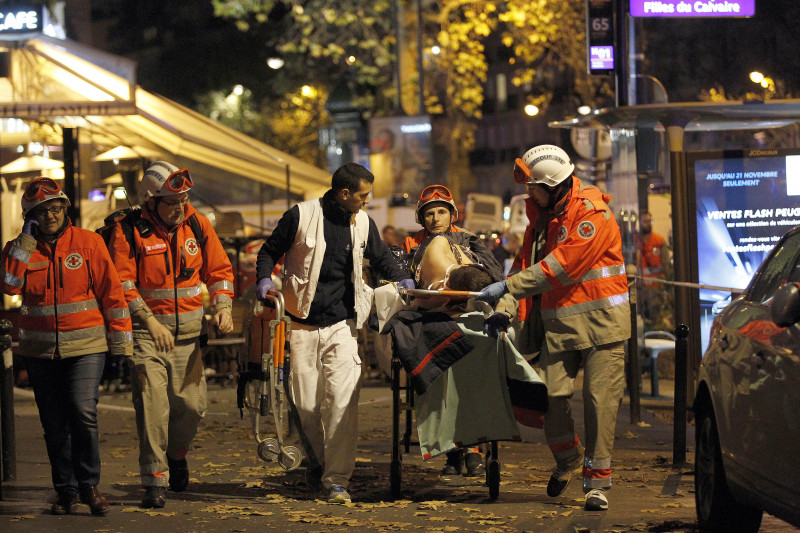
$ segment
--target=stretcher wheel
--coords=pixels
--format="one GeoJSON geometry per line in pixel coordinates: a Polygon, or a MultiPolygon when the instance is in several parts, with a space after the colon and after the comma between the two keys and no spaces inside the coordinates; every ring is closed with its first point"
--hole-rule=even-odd
{"type": "Polygon", "coordinates": [[[299,449],[294,446],[285,446],[279,455],[278,462],[287,471],[295,469],[299,466],[302,460],[302,455],[299,449]]]}
{"type": "Polygon", "coordinates": [[[393,498],[399,498],[401,495],[401,486],[402,482],[401,467],[401,462],[398,460],[392,460],[390,468],[390,488],[391,494],[393,498]]]}
{"type": "Polygon", "coordinates": [[[490,499],[494,500],[498,498],[499,494],[500,472],[500,461],[493,459],[489,461],[487,471],[487,484],[489,488],[489,493],[490,499]]]}
{"type": "Polygon", "coordinates": [[[269,438],[259,443],[257,452],[259,457],[266,462],[272,462],[279,458],[281,452],[280,450],[280,446],[277,440],[273,438],[269,438]]]}

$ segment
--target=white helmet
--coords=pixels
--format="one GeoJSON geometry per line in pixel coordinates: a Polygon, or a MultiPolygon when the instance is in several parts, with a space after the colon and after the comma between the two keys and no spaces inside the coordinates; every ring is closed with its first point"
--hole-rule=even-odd
{"type": "Polygon", "coordinates": [[[423,209],[429,204],[437,202],[447,204],[452,214],[451,223],[455,222],[458,218],[458,211],[451,192],[445,185],[429,185],[421,192],[415,213],[416,222],[424,226],[422,213],[423,209]]]}
{"type": "Polygon", "coordinates": [[[555,187],[571,175],[574,170],[574,165],[565,151],[555,145],[540,145],[527,151],[521,159],[517,158],[515,162],[514,173],[514,178],[517,183],[524,184],[530,183],[543,185],[549,187],[555,187]]]}
{"type": "Polygon", "coordinates": [[[140,193],[142,198],[145,202],[153,197],[158,197],[169,196],[189,191],[193,186],[193,180],[187,169],[180,169],[176,166],[170,163],[162,161],[157,161],[150,166],[144,174],[140,187],[140,193]]]}
{"type": "Polygon", "coordinates": [[[27,216],[29,212],[39,205],[50,200],[59,199],[63,200],[67,207],[71,205],[67,196],[53,179],[46,177],[38,177],[33,180],[26,186],[21,200],[21,204],[23,217],[27,216]]]}

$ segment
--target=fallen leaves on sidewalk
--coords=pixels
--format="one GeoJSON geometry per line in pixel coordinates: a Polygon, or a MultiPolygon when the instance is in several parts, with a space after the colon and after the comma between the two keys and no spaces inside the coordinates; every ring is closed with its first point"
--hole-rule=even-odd
{"type": "Polygon", "coordinates": [[[145,514],[149,516],[164,516],[168,517],[175,516],[178,514],[175,512],[161,511],[150,509],[145,509],[137,507],[127,507],[122,510],[122,512],[127,513],[140,513],[145,514]]]}
{"type": "Polygon", "coordinates": [[[216,514],[218,519],[225,519],[233,517],[254,516],[270,516],[274,514],[272,511],[265,511],[249,506],[240,505],[218,504],[201,509],[202,512],[207,512],[216,514]]]}

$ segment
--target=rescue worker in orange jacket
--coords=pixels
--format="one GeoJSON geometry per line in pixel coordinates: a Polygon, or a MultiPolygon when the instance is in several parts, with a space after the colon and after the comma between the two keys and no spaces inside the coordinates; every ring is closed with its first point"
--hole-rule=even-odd
{"type": "MultiPolygon", "coordinates": [[[[476,263],[483,266],[493,282],[503,280],[503,269],[492,253],[478,236],[453,224],[458,218],[458,211],[451,192],[446,186],[435,184],[422,189],[416,209],[416,221],[423,226],[422,230],[406,238],[403,243],[403,251],[412,256],[411,267],[416,283],[427,288],[436,288],[430,282],[439,282],[443,280],[427,280],[422,276],[425,253],[428,245],[435,238],[446,237],[459,264],[476,263]]],[[[460,448],[446,453],[447,460],[440,474],[445,478],[462,474],[462,466],[466,477],[476,477],[483,474],[483,459],[478,447],[470,447],[466,449],[460,448]]],[[[444,274],[445,279],[451,268],[458,265],[452,263],[444,274]]],[[[430,257],[424,261],[430,262],[430,257]]],[[[442,270],[440,267],[432,270],[442,270]]]]}
{"type": "Polygon", "coordinates": [[[51,468],[52,481],[58,498],[51,508],[53,515],[69,514],[79,500],[89,506],[93,515],[105,515],[110,505],[97,489],[101,471],[98,438],[97,413],[98,389],[108,351],[115,355],[131,355],[133,350],[130,316],[118,275],[102,239],[98,234],[72,226],[66,210],[71,203],[56,182],[49,178],[40,177],[27,184],[21,201],[24,220],[22,234],[6,244],[0,257],[2,293],[23,296],[20,317],[19,349],[24,358],[38,408],[51,468]]]}
{"type": "Polygon", "coordinates": [[[159,160],[147,169],[140,185],[143,202],[139,219],[130,235],[133,239],[132,247],[122,223],[118,222],[108,244],[123,283],[133,322],[134,352],[132,360],[133,397],[140,443],[139,468],[145,492],[141,505],[146,508],[163,508],[166,503],[166,486],[177,492],[188,488],[189,473],[186,457],[206,409],[206,386],[199,338],[205,327],[202,284],[206,284],[212,306],[212,323],[223,335],[233,330],[231,314],[233,291],[232,266],[210,222],[188,203],[188,191],[194,186],[189,171],[159,160]]]}
{"type": "Polygon", "coordinates": [[[503,270],[490,251],[478,236],[453,224],[458,218],[458,212],[451,191],[443,185],[430,185],[421,192],[415,214],[417,222],[423,226],[422,230],[405,238],[402,245],[403,252],[412,256],[411,268],[417,284],[423,281],[420,277],[420,267],[426,246],[434,236],[441,235],[445,237],[458,249],[455,253],[457,258],[467,256],[467,263],[478,263],[485,267],[494,282],[503,279],[503,270]]]}
{"type": "Polygon", "coordinates": [[[546,492],[552,498],[563,493],[575,469],[583,463],[582,476],[586,510],[604,510],[608,508],[607,490],[611,488],[611,456],[617,412],[624,390],[624,341],[630,337],[630,314],[628,288],[622,253],[620,229],[607,203],[610,197],[572,175],[574,167],[564,150],[552,145],[542,145],[531,149],[515,163],[514,178],[528,188],[527,211],[529,222],[522,249],[506,280],[486,287],[476,298],[493,304],[501,297],[495,313],[487,319],[487,328],[493,333],[506,328],[519,310],[523,322],[541,319],[544,331],[541,340],[540,365],[542,377],[548,389],[549,408],[545,418],[545,436],[556,461],[546,492]],[[584,371],[583,395],[584,399],[585,453],[576,434],[569,403],[574,380],[581,365],[584,371]],[[538,310],[530,298],[541,296],[538,310]],[[518,300],[526,300],[525,304],[518,307],[518,300]]]}

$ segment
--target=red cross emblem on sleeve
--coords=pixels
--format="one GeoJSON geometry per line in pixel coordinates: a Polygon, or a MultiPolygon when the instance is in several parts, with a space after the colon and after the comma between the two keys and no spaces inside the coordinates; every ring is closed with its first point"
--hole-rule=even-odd
{"type": "Polygon", "coordinates": [[[593,237],[595,233],[595,227],[593,223],[589,221],[585,221],[580,223],[577,230],[580,237],[585,239],[589,239],[593,237]]]}

